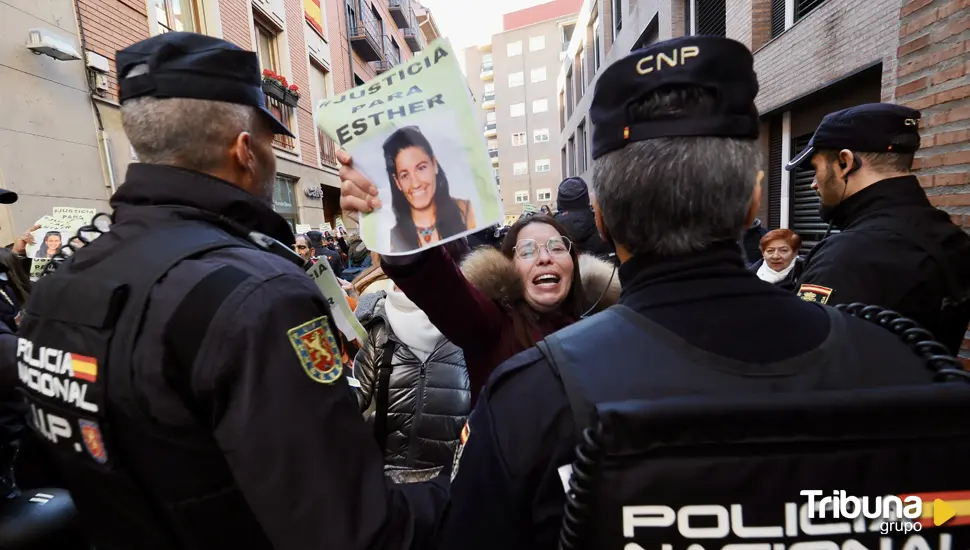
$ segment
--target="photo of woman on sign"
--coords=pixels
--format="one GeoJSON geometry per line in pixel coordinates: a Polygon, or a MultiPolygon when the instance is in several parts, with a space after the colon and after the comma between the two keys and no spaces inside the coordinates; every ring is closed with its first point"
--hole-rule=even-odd
{"type": "Polygon", "coordinates": [[[60,231],[47,231],[43,239],[41,244],[37,249],[34,257],[40,259],[48,259],[53,257],[60,250],[62,243],[62,236],[60,231]]]}
{"type": "Polygon", "coordinates": [[[397,129],[384,141],[383,150],[387,172],[391,185],[392,209],[395,216],[396,224],[391,231],[391,249],[397,252],[415,250],[438,242],[476,227],[471,201],[451,197],[447,176],[434,153],[429,141],[415,125],[397,129]]]}

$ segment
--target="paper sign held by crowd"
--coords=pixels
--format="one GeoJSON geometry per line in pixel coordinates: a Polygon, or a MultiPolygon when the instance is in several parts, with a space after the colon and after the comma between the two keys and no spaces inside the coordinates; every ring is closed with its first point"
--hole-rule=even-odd
{"type": "Polygon", "coordinates": [[[319,104],[315,113],[317,125],[353,157],[354,167],[376,185],[383,207],[361,217],[360,235],[369,249],[384,255],[402,255],[457,239],[501,221],[503,217],[502,206],[474,103],[450,43],[443,38],[434,42],[419,55],[361,86],[319,104]]]}
{"type": "Polygon", "coordinates": [[[357,341],[359,348],[366,341],[367,333],[351,310],[346,298],[346,294],[337,280],[327,261],[321,260],[306,271],[315,282],[328,303],[337,327],[348,341],[357,341]]]}
{"type": "MultiPolygon", "coordinates": [[[[60,251],[62,247],[72,241],[82,226],[90,224],[96,213],[96,209],[68,207],[54,207],[52,215],[40,217],[35,224],[40,227],[32,232],[34,243],[27,246],[26,251],[27,256],[32,258],[30,276],[31,280],[37,280],[52,257],[60,251]]],[[[74,241],[75,246],[81,246],[80,241],[74,241]]]]}

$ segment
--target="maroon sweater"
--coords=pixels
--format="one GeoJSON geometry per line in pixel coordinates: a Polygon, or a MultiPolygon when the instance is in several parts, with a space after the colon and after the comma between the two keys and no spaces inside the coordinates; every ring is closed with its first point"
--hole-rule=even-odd
{"type": "MultiPolygon", "coordinates": [[[[470,382],[472,407],[492,371],[504,361],[527,349],[516,337],[511,316],[507,310],[469,282],[446,250],[439,246],[421,253],[421,258],[408,265],[392,265],[382,262],[382,270],[412,302],[425,312],[431,322],[453,343],[463,349],[470,382]]],[[[569,324],[572,320],[564,318],[543,318],[530,334],[533,343],[569,324]]]]}

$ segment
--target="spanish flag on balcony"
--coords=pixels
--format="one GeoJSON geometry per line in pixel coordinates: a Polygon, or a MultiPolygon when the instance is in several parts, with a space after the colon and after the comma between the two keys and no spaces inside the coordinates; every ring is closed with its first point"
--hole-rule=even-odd
{"type": "Polygon", "coordinates": [[[322,36],[324,36],[324,25],[320,0],[303,0],[306,21],[322,36]]]}
{"type": "Polygon", "coordinates": [[[915,496],[920,498],[922,502],[922,516],[914,522],[920,523],[922,528],[947,527],[970,525],[970,491],[949,491],[945,492],[921,493],[899,495],[900,499],[904,499],[910,496],[915,496]]]}

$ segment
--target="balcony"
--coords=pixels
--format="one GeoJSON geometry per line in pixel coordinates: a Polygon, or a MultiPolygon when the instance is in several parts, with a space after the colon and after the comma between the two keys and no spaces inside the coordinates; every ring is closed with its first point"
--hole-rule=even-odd
{"type": "Polygon", "coordinates": [[[492,81],[494,77],[494,70],[493,65],[490,61],[489,63],[482,63],[480,71],[480,77],[482,81],[492,81]]]}
{"type": "Polygon", "coordinates": [[[336,143],[328,137],[328,136],[318,129],[319,155],[321,165],[328,168],[339,169],[339,164],[336,157],[336,143]]]}
{"type": "Polygon", "coordinates": [[[424,36],[419,24],[414,20],[412,15],[412,18],[410,26],[406,28],[402,28],[402,33],[409,48],[415,53],[424,50],[427,44],[424,36]]]}
{"type": "Polygon", "coordinates": [[[486,110],[495,110],[495,96],[494,92],[490,92],[484,94],[482,98],[482,108],[486,110]]]}
{"type": "Polygon", "coordinates": [[[394,45],[390,37],[385,35],[383,38],[383,55],[381,60],[371,63],[377,74],[381,74],[390,70],[395,66],[400,64],[401,60],[400,58],[401,54],[399,49],[394,47],[394,45]]]}
{"type": "Polygon", "coordinates": [[[489,150],[489,155],[491,162],[492,166],[496,166],[499,164],[498,151],[499,150],[489,150]]]}
{"type": "Polygon", "coordinates": [[[484,130],[484,136],[487,138],[491,138],[497,136],[497,124],[493,122],[494,123],[486,123],[484,130]]]}
{"type": "Polygon", "coordinates": [[[411,8],[409,0],[389,0],[388,7],[392,18],[399,28],[403,29],[410,28],[415,22],[411,16],[411,8]]]}
{"type": "Polygon", "coordinates": [[[348,21],[349,34],[352,48],[362,59],[369,62],[382,60],[382,34],[378,23],[372,14],[365,12],[357,16],[356,20],[348,21]]]}
{"type": "MultiPolygon", "coordinates": [[[[293,131],[293,108],[273,97],[266,96],[266,106],[274,115],[280,121],[293,131]]],[[[296,141],[294,138],[280,134],[274,135],[273,145],[287,152],[296,153],[296,141]]]]}

